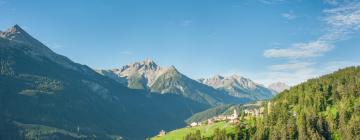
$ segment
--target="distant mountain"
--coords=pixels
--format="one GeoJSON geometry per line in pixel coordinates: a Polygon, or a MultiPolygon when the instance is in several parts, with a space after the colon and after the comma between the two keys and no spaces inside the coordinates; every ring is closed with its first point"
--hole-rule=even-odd
{"type": "Polygon", "coordinates": [[[289,87],[287,84],[280,82],[275,82],[277,83],[273,83],[268,86],[268,88],[273,90],[277,92],[278,93],[282,92],[282,91],[290,89],[290,85],[289,87]]]}
{"type": "Polygon", "coordinates": [[[181,73],[173,66],[166,68],[161,67],[157,65],[154,61],[148,59],[142,62],[138,62],[124,66],[118,69],[106,70],[98,70],[96,71],[117,81],[121,84],[125,85],[133,89],[142,89],[157,93],[164,94],[173,94],[180,95],[200,103],[206,104],[214,106],[215,105],[233,103],[243,103],[249,101],[249,100],[245,98],[241,98],[233,96],[229,96],[226,92],[217,90],[209,86],[205,85],[186,76],[181,73]]]}
{"type": "Polygon", "coordinates": [[[225,77],[220,75],[216,75],[212,77],[207,79],[199,79],[200,82],[209,86],[214,87],[214,88],[225,92],[232,96],[242,98],[246,98],[253,101],[257,100],[268,99],[272,97],[274,93],[275,92],[261,85],[256,83],[251,80],[237,75],[233,75],[225,77]]]}
{"type": "Polygon", "coordinates": [[[106,70],[97,70],[99,73],[109,77],[130,88],[137,89],[145,89],[150,90],[150,88],[158,77],[168,71],[175,70],[177,70],[173,67],[167,68],[163,68],[159,66],[153,61],[149,59],[146,60],[142,62],[137,62],[132,64],[126,65],[118,69],[106,70]]]}
{"type": "Polygon", "coordinates": [[[175,94],[169,94],[163,95],[150,93],[150,91],[130,89],[118,83],[121,79],[115,81],[99,74],[87,66],[75,63],[63,56],[56,54],[39,41],[32,37],[17,25],[0,34],[0,139],[112,139],[119,139],[119,138],[139,140],[155,134],[162,129],[168,130],[180,127],[185,126],[184,120],[193,114],[210,107],[208,105],[199,103],[175,94]]]}

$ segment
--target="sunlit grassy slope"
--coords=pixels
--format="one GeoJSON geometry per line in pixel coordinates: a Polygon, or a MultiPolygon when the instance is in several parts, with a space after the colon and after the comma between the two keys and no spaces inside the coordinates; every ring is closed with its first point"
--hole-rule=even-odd
{"type": "Polygon", "coordinates": [[[175,130],[168,133],[164,136],[161,137],[157,136],[156,136],[150,139],[153,140],[182,140],[187,134],[197,132],[195,131],[200,130],[202,135],[205,137],[210,137],[214,132],[216,128],[222,129],[226,129],[226,132],[229,133],[234,133],[235,131],[235,125],[231,124],[227,122],[219,122],[209,125],[205,125],[194,127],[189,128],[189,127],[184,128],[175,130]]]}

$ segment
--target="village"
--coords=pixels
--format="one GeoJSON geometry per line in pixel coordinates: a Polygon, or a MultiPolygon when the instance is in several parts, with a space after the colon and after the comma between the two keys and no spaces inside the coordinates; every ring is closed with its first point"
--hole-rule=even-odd
{"type": "MultiPolygon", "coordinates": [[[[229,115],[221,115],[213,117],[209,119],[206,120],[208,121],[198,122],[194,122],[190,123],[187,127],[193,127],[205,125],[209,125],[213,124],[217,122],[226,121],[232,124],[235,124],[240,123],[241,118],[240,113],[239,114],[235,108],[233,111],[233,114],[229,115]]],[[[244,114],[244,118],[242,119],[248,119],[252,117],[258,117],[262,116],[263,112],[264,112],[264,108],[263,107],[259,109],[247,109],[243,110],[244,114]]]]}
{"type": "MultiPolygon", "coordinates": [[[[233,109],[233,113],[230,115],[221,115],[217,116],[207,119],[207,121],[197,122],[193,122],[189,124],[188,125],[189,128],[194,127],[207,125],[211,125],[215,123],[225,121],[232,124],[239,124],[242,118],[243,119],[249,120],[247,119],[262,117],[265,111],[265,107],[261,107],[259,108],[245,109],[241,111],[243,112],[237,113],[239,112],[235,109],[233,109]],[[244,115],[239,115],[242,114],[244,115]]],[[[267,111],[268,113],[271,112],[271,102],[267,102],[267,111]]],[[[161,130],[158,135],[158,136],[162,136],[166,135],[166,131],[162,130],[161,130]]]]}
{"type": "MultiPolygon", "coordinates": [[[[238,113],[236,109],[233,110],[233,114],[229,115],[222,115],[216,116],[211,118],[206,121],[200,122],[194,122],[190,123],[187,127],[192,127],[206,125],[210,125],[214,123],[222,121],[226,121],[232,124],[236,124],[241,122],[239,121],[242,119],[247,119],[261,117],[263,116],[265,108],[263,107],[258,108],[246,109],[242,111],[244,115],[243,116],[243,117],[238,113]]],[[[271,112],[271,102],[268,102],[267,105],[268,112],[271,112]]]]}

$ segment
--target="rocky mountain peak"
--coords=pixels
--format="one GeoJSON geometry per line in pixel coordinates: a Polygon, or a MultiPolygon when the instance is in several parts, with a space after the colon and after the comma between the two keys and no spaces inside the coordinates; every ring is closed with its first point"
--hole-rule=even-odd
{"type": "Polygon", "coordinates": [[[13,33],[18,33],[25,32],[19,25],[15,24],[15,25],[8,29],[6,32],[13,33]]]}
{"type": "Polygon", "coordinates": [[[164,68],[157,65],[153,60],[149,59],[145,59],[145,60],[138,62],[137,62],[123,66],[121,68],[109,70],[112,72],[117,75],[121,78],[132,79],[135,77],[141,77],[145,78],[145,82],[144,85],[151,86],[159,76],[165,73],[172,72],[178,73],[177,69],[173,66],[169,67],[164,67],[164,68]]]}
{"type": "Polygon", "coordinates": [[[36,39],[34,38],[24,30],[18,25],[17,24],[8,29],[4,32],[0,33],[0,37],[10,40],[25,44],[29,47],[31,46],[31,48],[39,52],[44,53],[48,53],[51,51],[46,46],[36,39]]]}
{"type": "Polygon", "coordinates": [[[149,71],[156,71],[162,68],[158,66],[153,60],[147,59],[141,62],[137,62],[123,66],[122,68],[118,69],[120,72],[131,71],[144,71],[142,72],[149,71]]]}
{"type": "Polygon", "coordinates": [[[230,78],[238,80],[243,79],[247,79],[243,77],[235,74],[230,75],[228,78],[230,78]]]}
{"type": "Polygon", "coordinates": [[[204,83],[211,86],[217,87],[221,87],[229,85],[239,85],[249,87],[253,87],[257,85],[249,79],[244,78],[238,75],[233,74],[235,75],[225,76],[225,77],[220,75],[216,75],[210,78],[203,80],[204,83]]]}
{"type": "Polygon", "coordinates": [[[150,59],[147,59],[143,61],[143,65],[147,68],[154,70],[158,69],[159,67],[154,61],[150,59]]]}
{"type": "Polygon", "coordinates": [[[156,65],[156,63],[151,59],[145,59],[143,62],[144,64],[149,65],[156,65]]]}
{"type": "Polygon", "coordinates": [[[16,24],[17,25],[15,25],[8,29],[4,32],[1,32],[0,36],[4,38],[6,38],[10,40],[13,40],[25,42],[31,42],[35,39],[30,36],[27,32],[23,30],[20,26],[16,24]]]}
{"type": "Polygon", "coordinates": [[[254,99],[263,99],[268,98],[272,96],[272,90],[266,88],[258,84],[247,78],[234,74],[233,75],[227,76],[216,75],[212,77],[202,80],[198,80],[202,83],[212,87],[216,89],[221,89],[227,91],[230,95],[238,97],[242,97],[254,99]]]}
{"type": "Polygon", "coordinates": [[[218,74],[209,79],[215,79],[220,80],[224,79],[224,77],[218,74]]]}
{"type": "Polygon", "coordinates": [[[28,55],[37,60],[43,60],[44,58],[48,58],[54,62],[59,64],[70,69],[76,70],[80,70],[79,69],[75,67],[71,61],[65,57],[57,54],[52,51],[46,46],[36,39],[34,38],[24,30],[18,25],[16,24],[4,32],[0,32],[0,37],[11,41],[16,43],[20,43],[22,45],[19,45],[22,50],[28,55]]]}
{"type": "Polygon", "coordinates": [[[178,72],[178,71],[175,66],[171,65],[171,66],[167,68],[167,71],[173,71],[178,72]]]}

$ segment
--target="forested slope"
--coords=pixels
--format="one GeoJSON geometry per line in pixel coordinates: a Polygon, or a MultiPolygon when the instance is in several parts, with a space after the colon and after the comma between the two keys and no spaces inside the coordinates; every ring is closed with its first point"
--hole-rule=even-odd
{"type": "Polygon", "coordinates": [[[262,119],[258,119],[256,127],[250,128],[250,135],[256,139],[278,139],[282,138],[291,139],[360,139],[360,67],[351,67],[314,79],[308,80],[308,81],[281,93],[273,99],[266,115],[262,119]]]}

